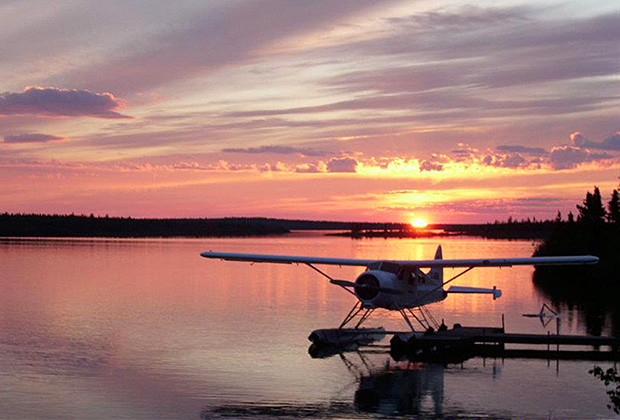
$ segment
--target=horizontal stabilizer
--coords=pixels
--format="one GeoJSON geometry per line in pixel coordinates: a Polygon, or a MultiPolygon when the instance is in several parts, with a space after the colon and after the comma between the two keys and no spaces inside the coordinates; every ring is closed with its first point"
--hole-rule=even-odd
{"type": "Polygon", "coordinates": [[[447,293],[458,293],[481,294],[492,294],[494,300],[499,298],[502,294],[501,290],[495,288],[495,287],[491,289],[487,288],[478,288],[458,286],[451,286],[447,291],[447,293]]]}

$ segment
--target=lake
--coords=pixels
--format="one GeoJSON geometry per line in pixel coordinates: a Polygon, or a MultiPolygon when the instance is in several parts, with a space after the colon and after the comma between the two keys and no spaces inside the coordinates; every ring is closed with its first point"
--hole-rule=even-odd
{"type": "MultiPolygon", "coordinates": [[[[307,337],[312,330],[338,326],[356,299],[305,266],[225,262],[201,258],[198,253],[204,250],[380,259],[431,259],[440,240],[445,258],[530,257],[534,247],[530,241],[503,241],[472,238],[378,239],[354,240],[302,232],[280,237],[139,240],[95,239],[0,241],[0,419],[110,419],[313,418],[468,417],[600,419],[617,417],[608,408],[604,385],[587,372],[596,364],[606,368],[612,365],[606,362],[472,359],[459,365],[410,364],[394,361],[386,354],[359,355],[354,353],[322,359],[311,359],[307,337]]],[[[496,301],[487,295],[456,295],[429,307],[434,315],[450,326],[457,322],[467,326],[499,326],[504,313],[507,332],[555,333],[556,323],[544,327],[539,320],[521,316],[539,311],[546,299],[532,286],[532,267],[478,268],[453,283],[464,286],[499,287],[504,295],[496,301]]],[[[578,312],[561,312],[561,333],[584,334],[584,317],[578,312]]],[[[366,325],[402,329],[406,326],[398,314],[376,311],[366,325]]],[[[324,267],[334,278],[354,280],[359,268],[324,267]]],[[[459,271],[447,269],[445,278],[459,271]]]]}

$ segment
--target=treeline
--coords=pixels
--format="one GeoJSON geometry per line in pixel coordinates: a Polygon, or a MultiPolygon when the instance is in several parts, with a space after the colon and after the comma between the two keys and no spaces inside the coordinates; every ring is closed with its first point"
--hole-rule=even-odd
{"type": "Polygon", "coordinates": [[[539,220],[527,218],[520,221],[510,218],[506,221],[496,221],[492,223],[481,224],[445,225],[436,225],[438,229],[443,229],[446,233],[473,236],[478,236],[491,239],[544,239],[550,236],[555,224],[555,220],[539,220]]]}
{"type": "MultiPolygon", "coordinates": [[[[577,205],[578,214],[576,220],[570,213],[567,221],[563,221],[560,214],[555,222],[550,236],[538,245],[533,256],[566,255],[581,255],[590,254],[600,257],[600,263],[585,269],[597,278],[607,278],[607,274],[613,274],[619,279],[617,268],[620,269],[620,203],[618,190],[614,190],[608,203],[604,205],[599,189],[595,187],[593,192],[587,192],[586,196],[581,205],[577,205]]],[[[538,267],[537,272],[544,271],[543,267],[538,267]]],[[[569,271],[576,271],[572,267],[569,271]]],[[[546,267],[552,271],[555,269],[546,267]]],[[[614,284],[620,284],[617,280],[614,284]]]]}
{"type": "Polygon", "coordinates": [[[330,234],[330,236],[344,236],[356,239],[367,238],[411,238],[445,236],[474,236],[492,239],[524,239],[539,240],[549,237],[558,220],[539,220],[527,218],[519,221],[510,217],[508,221],[502,222],[498,221],[484,224],[436,224],[430,225],[423,229],[417,229],[408,224],[390,224],[380,228],[364,225],[357,225],[349,230],[330,234]]]}
{"type": "Polygon", "coordinates": [[[620,334],[620,303],[617,298],[620,292],[620,203],[618,190],[614,190],[608,202],[604,205],[599,189],[595,187],[593,192],[588,192],[582,204],[577,206],[578,214],[576,219],[571,217],[566,221],[557,221],[549,238],[539,244],[533,256],[574,255],[594,255],[600,258],[599,264],[584,266],[542,266],[536,267],[533,278],[536,285],[554,301],[567,303],[579,307],[586,313],[588,328],[591,333],[599,333],[606,313],[611,313],[615,335],[620,334]]]}
{"type": "Polygon", "coordinates": [[[252,219],[155,219],[143,218],[73,215],[13,214],[3,213],[0,217],[0,236],[9,237],[194,237],[217,236],[255,236],[288,233],[287,229],[252,219]]]}
{"type": "Polygon", "coordinates": [[[274,235],[288,233],[292,230],[343,230],[360,227],[371,229],[391,228],[394,224],[372,223],[358,223],[258,218],[179,218],[167,219],[143,218],[73,215],[18,214],[2,213],[0,217],[0,237],[229,237],[274,235]]]}

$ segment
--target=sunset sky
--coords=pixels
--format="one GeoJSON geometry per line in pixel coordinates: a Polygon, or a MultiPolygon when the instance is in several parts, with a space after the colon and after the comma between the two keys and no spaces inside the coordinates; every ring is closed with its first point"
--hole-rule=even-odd
{"type": "Polygon", "coordinates": [[[196,217],[255,216],[368,221],[486,222],[511,217],[553,218],[559,209],[565,214],[596,184],[607,200],[620,175],[620,2],[607,0],[569,1],[409,1],[330,0],[46,1],[0,0],[0,212],[71,213],[142,217],[196,217]]]}

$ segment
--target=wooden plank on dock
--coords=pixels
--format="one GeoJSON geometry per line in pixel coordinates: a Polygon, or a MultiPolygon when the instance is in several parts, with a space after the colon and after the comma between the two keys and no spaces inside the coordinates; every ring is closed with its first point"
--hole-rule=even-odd
{"type": "Polygon", "coordinates": [[[521,349],[505,349],[499,346],[475,345],[473,353],[479,357],[487,357],[507,359],[523,358],[530,359],[568,360],[608,361],[616,361],[620,360],[620,353],[609,351],[586,351],[564,350],[521,349]]]}
{"type": "Polygon", "coordinates": [[[485,343],[503,343],[526,344],[573,345],[612,346],[618,344],[618,341],[613,337],[586,336],[568,335],[554,335],[532,334],[524,334],[505,333],[482,336],[477,336],[475,339],[476,342],[485,343]]]}
{"type": "Polygon", "coordinates": [[[439,345],[461,339],[467,339],[472,340],[477,343],[495,343],[502,344],[506,343],[519,344],[560,345],[618,346],[620,341],[614,337],[604,337],[588,335],[561,335],[541,334],[505,333],[502,328],[474,327],[461,327],[445,331],[441,331],[430,334],[417,337],[417,340],[424,342],[426,344],[431,344],[435,343],[439,345]]]}

